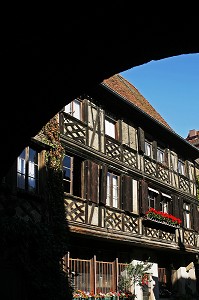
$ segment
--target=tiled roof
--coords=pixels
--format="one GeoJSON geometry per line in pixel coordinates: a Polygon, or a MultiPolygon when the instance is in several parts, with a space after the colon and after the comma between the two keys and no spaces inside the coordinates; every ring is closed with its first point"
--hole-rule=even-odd
{"type": "Polygon", "coordinates": [[[168,128],[173,131],[173,130],[168,124],[162,117],[152,106],[140,93],[133,85],[120,75],[117,74],[105,80],[103,82],[104,86],[105,85],[121,96],[126,100],[131,102],[136,106],[138,107],[147,114],[154,118],[156,120],[161,123],[168,128]]]}

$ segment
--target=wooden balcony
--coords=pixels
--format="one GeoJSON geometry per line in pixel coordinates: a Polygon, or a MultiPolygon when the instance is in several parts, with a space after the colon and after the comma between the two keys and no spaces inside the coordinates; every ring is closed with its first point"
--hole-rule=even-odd
{"type": "Polygon", "coordinates": [[[191,230],[187,230],[181,227],[180,228],[176,228],[157,223],[144,220],[144,219],[132,213],[126,213],[125,211],[114,208],[98,205],[98,204],[68,195],[65,198],[66,216],[71,231],[80,233],[83,235],[88,234],[94,237],[110,239],[111,240],[124,240],[130,243],[134,243],[137,245],[142,245],[143,241],[150,247],[155,247],[159,248],[170,247],[171,249],[178,250],[182,248],[196,253],[199,246],[199,234],[191,230]]]}

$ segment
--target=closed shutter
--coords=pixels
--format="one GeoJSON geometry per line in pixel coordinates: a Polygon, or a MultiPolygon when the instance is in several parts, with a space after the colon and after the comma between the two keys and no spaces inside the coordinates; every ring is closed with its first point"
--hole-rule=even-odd
{"type": "Polygon", "coordinates": [[[145,214],[147,212],[148,208],[148,185],[146,181],[144,180],[140,180],[139,192],[140,198],[139,196],[140,200],[139,198],[140,202],[139,200],[140,208],[140,214],[145,214]]]}
{"type": "Polygon", "coordinates": [[[140,127],[138,127],[138,151],[143,154],[145,151],[145,137],[144,130],[140,127]]]}
{"type": "Polygon", "coordinates": [[[132,212],[133,208],[132,201],[133,203],[133,182],[131,177],[126,175],[123,175],[122,178],[122,190],[121,188],[122,194],[122,208],[127,211],[132,212]]]}
{"type": "Polygon", "coordinates": [[[99,165],[89,160],[87,160],[83,162],[84,174],[84,195],[83,193],[84,198],[93,202],[98,203],[99,201],[99,165]]]}
{"type": "Polygon", "coordinates": [[[106,165],[102,165],[102,166],[100,170],[100,196],[99,200],[101,204],[105,205],[106,204],[107,190],[107,175],[108,169],[106,165]]]}

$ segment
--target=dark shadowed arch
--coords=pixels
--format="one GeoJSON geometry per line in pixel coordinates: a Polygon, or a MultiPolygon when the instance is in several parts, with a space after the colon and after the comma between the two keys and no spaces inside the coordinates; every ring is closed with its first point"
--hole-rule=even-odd
{"type": "Polygon", "coordinates": [[[158,9],[149,11],[142,6],[141,10],[134,9],[122,4],[109,8],[105,5],[95,8],[82,7],[78,5],[74,10],[66,8],[65,15],[49,16],[44,15],[40,18],[34,15],[24,17],[8,18],[1,36],[1,116],[0,120],[1,136],[1,155],[3,163],[1,165],[1,176],[4,174],[14,159],[28,142],[52,116],[73,98],[114,74],[145,63],[151,61],[182,54],[195,53],[199,52],[198,33],[198,22],[187,9],[182,9],[178,15],[158,9]]]}

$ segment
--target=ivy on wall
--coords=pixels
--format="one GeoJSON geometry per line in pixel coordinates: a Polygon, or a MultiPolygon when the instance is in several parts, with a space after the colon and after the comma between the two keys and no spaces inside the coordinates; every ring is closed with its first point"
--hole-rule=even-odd
{"type": "Polygon", "coordinates": [[[199,175],[197,176],[196,177],[196,184],[197,198],[199,202],[199,175]]]}

